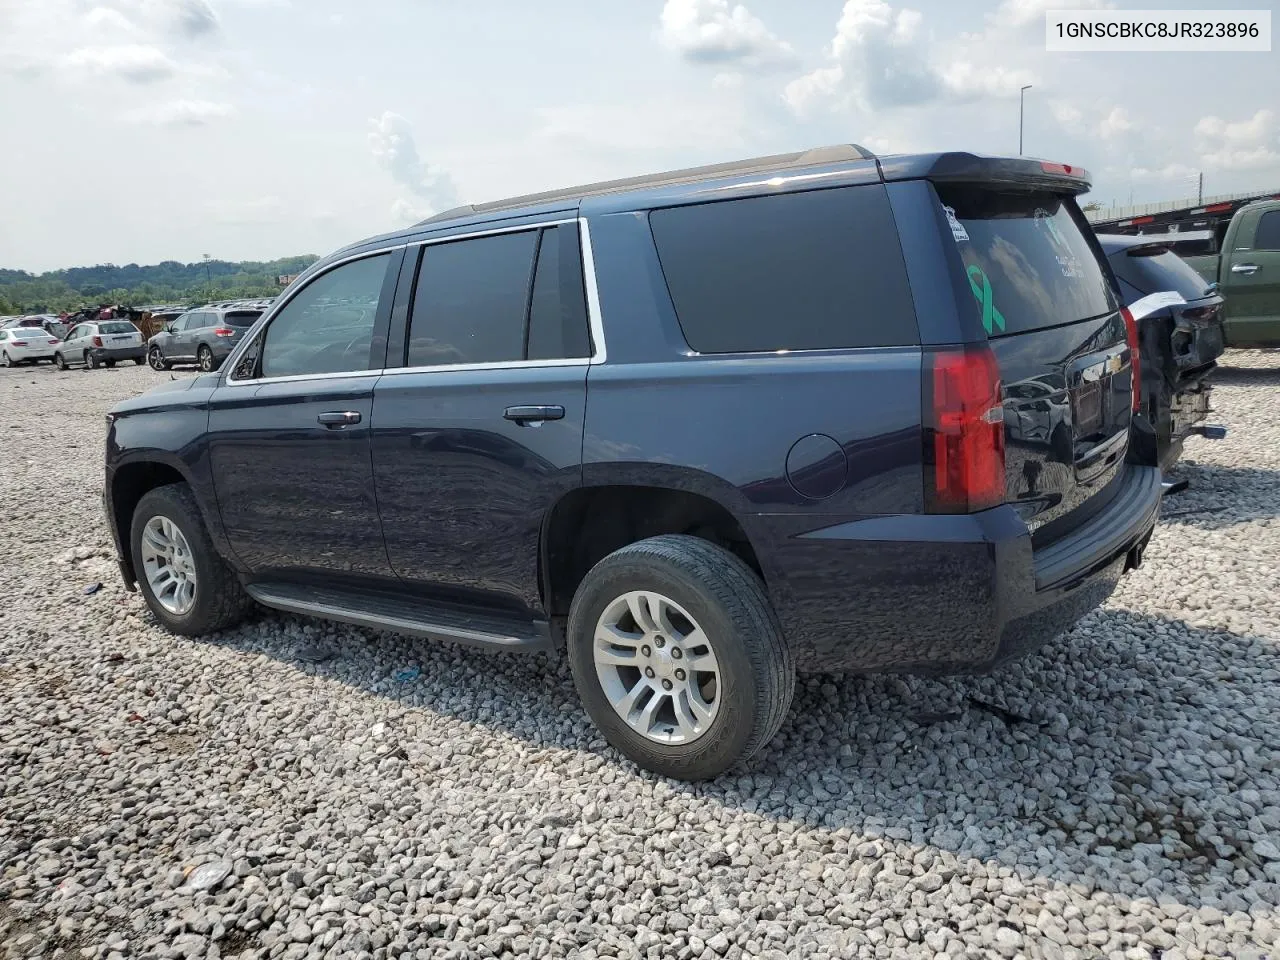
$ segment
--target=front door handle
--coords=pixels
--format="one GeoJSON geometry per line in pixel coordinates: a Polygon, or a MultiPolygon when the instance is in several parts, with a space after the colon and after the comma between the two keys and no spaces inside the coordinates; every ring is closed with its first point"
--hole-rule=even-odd
{"type": "Polygon", "coordinates": [[[1244,263],[1232,264],[1230,269],[1232,273],[1250,275],[1255,273],[1260,269],[1257,264],[1244,263]]]}
{"type": "Polygon", "coordinates": [[[317,416],[318,423],[330,427],[339,427],[360,423],[362,418],[359,412],[352,411],[323,412],[317,416]]]}
{"type": "Polygon", "coordinates": [[[505,419],[510,420],[522,425],[527,424],[534,424],[546,421],[563,419],[565,415],[565,407],[558,405],[519,405],[506,408],[504,415],[505,419]]]}

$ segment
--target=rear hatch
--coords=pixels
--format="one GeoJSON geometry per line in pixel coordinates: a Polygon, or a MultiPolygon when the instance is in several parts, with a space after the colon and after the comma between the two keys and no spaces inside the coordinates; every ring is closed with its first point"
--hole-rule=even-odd
{"type": "Polygon", "coordinates": [[[232,342],[237,342],[250,327],[258,320],[263,311],[258,310],[238,310],[236,311],[229,311],[223,315],[222,322],[219,326],[220,329],[229,330],[230,334],[224,335],[232,342]]]}
{"type": "Polygon", "coordinates": [[[1069,532],[1103,507],[1115,492],[1127,449],[1132,407],[1131,353],[1125,319],[1116,300],[1109,272],[1071,193],[1031,181],[1024,187],[1007,179],[997,183],[935,182],[964,269],[964,281],[979,311],[1000,375],[1005,435],[1005,498],[1025,520],[1037,545],[1069,532]]]}
{"type": "Polygon", "coordinates": [[[1144,370],[1161,370],[1170,386],[1175,389],[1203,379],[1215,366],[1225,347],[1222,306],[1224,302],[1211,285],[1164,242],[1127,237],[1101,238],[1120,285],[1121,293],[1141,330],[1144,370]]]}
{"type": "Polygon", "coordinates": [[[105,348],[123,348],[142,345],[142,333],[128,321],[110,321],[99,323],[98,332],[105,348]]]}

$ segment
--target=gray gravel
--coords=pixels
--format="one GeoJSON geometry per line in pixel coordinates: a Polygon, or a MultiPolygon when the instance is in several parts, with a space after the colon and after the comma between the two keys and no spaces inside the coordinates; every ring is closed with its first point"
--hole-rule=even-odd
{"type": "Polygon", "coordinates": [[[104,409],[162,377],[149,369],[0,371],[2,489],[24,491],[0,522],[0,956],[135,957],[785,957],[1276,957],[1280,932],[1280,353],[1230,352],[1215,396],[1228,441],[1191,441],[1182,471],[1194,487],[1169,503],[1144,564],[1102,609],[1040,654],[991,678],[941,681],[804,677],[783,731],[750,770],[693,788],[640,772],[603,745],[579,708],[565,663],[548,658],[513,659],[273,615],[202,642],[167,636],[117,580],[99,502],[104,409]]]}

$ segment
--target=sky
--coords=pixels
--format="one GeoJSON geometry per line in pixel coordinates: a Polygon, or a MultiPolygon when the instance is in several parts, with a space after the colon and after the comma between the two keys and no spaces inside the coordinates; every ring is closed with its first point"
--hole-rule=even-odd
{"type": "MultiPolygon", "coordinates": [[[[999,154],[1018,152],[1019,88],[1025,84],[1025,153],[1085,167],[1094,175],[1093,198],[1107,205],[1191,197],[1202,172],[1206,195],[1280,188],[1280,66],[1274,53],[1046,53],[1044,10],[1115,7],[1109,0],[743,0],[69,0],[0,0],[0,266],[38,271],[99,263],[263,259],[328,251],[452,206],[600,180],[852,141],[880,153],[952,149],[999,154]]],[[[1127,0],[1125,9],[1214,7],[1209,0],[1127,0]]]]}

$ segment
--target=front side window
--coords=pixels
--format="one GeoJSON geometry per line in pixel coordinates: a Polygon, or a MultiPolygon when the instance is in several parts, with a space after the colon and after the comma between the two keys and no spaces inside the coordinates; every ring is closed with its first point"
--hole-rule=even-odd
{"type": "MultiPolygon", "coordinates": [[[[390,254],[380,254],[340,265],[316,278],[291,299],[273,319],[267,329],[261,349],[251,348],[249,352],[260,354],[260,362],[255,365],[261,376],[268,378],[362,371],[370,368],[371,341],[378,307],[390,254]]],[[[253,376],[254,366],[246,374],[243,361],[234,372],[237,379],[253,376]]]]}
{"type": "Polygon", "coordinates": [[[1263,214],[1259,221],[1255,237],[1254,250],[1280,251],[1280,211],[1270,211],[1263,214]]]}

